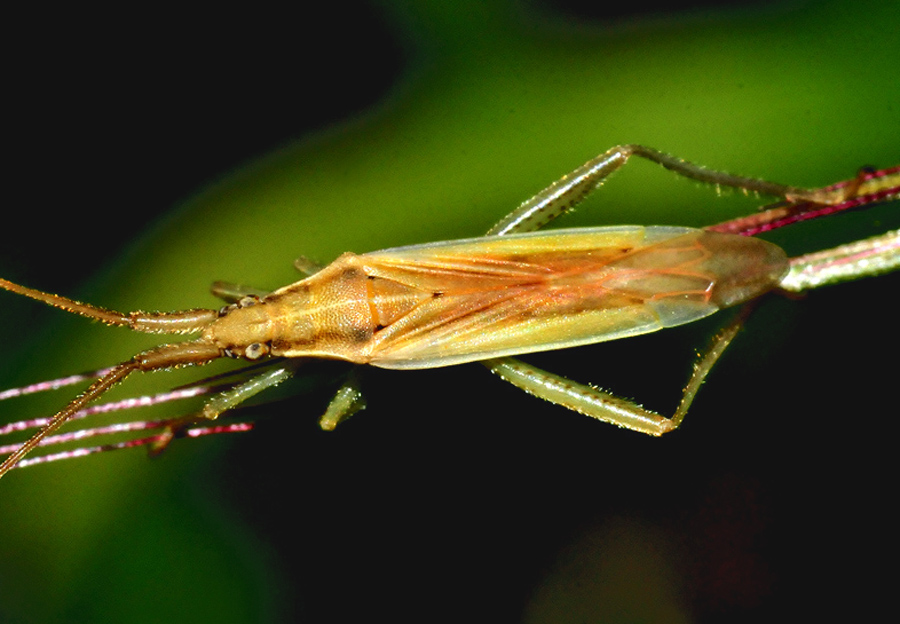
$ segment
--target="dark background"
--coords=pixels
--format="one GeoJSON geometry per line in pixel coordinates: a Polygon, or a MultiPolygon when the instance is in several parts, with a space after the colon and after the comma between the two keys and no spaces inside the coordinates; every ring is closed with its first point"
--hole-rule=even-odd
{"type": "MultiPolygon", "coordinates": [[[[659,441],[617,430],[525,396],[474,365],[434,371],[362,373],[370,408],[329,435],[315,426],[341,368],[303,377],[294,397],[250,412],[261,422],[252,434],[180,443],[154,462],[133,451],[13,472],[0,483],[0,622],[142,621],[355,621],[375,615],[403,621],[733,622],[866,615],[886,609],[884,560],[896,547],[889,506],[896,407],[890,384],[896,374],[891,275],[818,292],[799,300],[766,300],[702,391],[683,429],[659,441]]],[[[290,258],[304,253],[326,261],[341,252],[477,234],[541,186],[616,142],[639,141],[715,167],[802,185],[821,185],[851,176],[859,166],[896,164],[900,92],[888,58],[897,58],[896,17],[889,9],[844,2],[695,7],[595,15],[577,7],[496,2],[474,5],[345,3],[284,14],[248,10],[204,16],[152,13],[111,16],[78,12],[10,18],[5,67],[7,224],[0,259],[4,277],[117,308],[215,306],[204,286],[214,279],[244,280],[269,288],[291,280],[290,258]]],[[[3,298],[4,387],[108,364],[156,341],[93,325],[9,296],[3,298]]],[[[692,356],[722,321],[714,319],[662,335],[538,356],[532,362],[671,412],[692,356]]],[[[638,163],[622,173],[567,225],[627,222],[701,225],[746,212],[763,200],[716,194],[638,163]]],[[[898,227],[894,205],[773,236],[793,254],[898,227]]],[[[3,404],[4,421],[50,413],[75,392],[3,404]]],[[[124,385],[120,397],[175,385],[162,373],[124,385]]]]}

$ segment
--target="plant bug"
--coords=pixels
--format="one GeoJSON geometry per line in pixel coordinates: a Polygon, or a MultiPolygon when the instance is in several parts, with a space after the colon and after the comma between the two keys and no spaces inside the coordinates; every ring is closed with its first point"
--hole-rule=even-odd
{"type": "MultiPolygon", "coordinates": [[[[547,187],[497,223],[484,237],[403,247],[363,254],[345,254],[323,269],[302,258],[295,265],[309,277],[267,294],[220,282],[213,292],[232,303],[220,309],[120,313],[0,280],[2,288],[78,315],[148,333],[200,333],[197,339],[151,348],[108,370],[0,464],[0,478],[58,428],[130,374],[205,363],[227,356],[254,362],[267,358],[327,358],[391,369],[419,369],[480,361],[502,379],[536,396],[608,423],[658,436],[679,427],[701,383],[739,329],[740,317],[720,334],[695,367],[674,416],[668,418],[590,386],[578,384],[519,361],[515,356],[624,338],[692,322],[777,289],[800,291],[895,270],[900,264],[900,231],[789,260],[783,250],[750,234],[900,196],[900,167],[860,174],[857,178],[820,189],[807,190],[713,171],[639,145],[623,145],[608,150],[547,187]],[[545,225],[574,206],[632,156],[641,156],[684,176],[705,182],[783,198],[785,202],[760,214],[701,229],[661,226],[626,226],[539,231],[545,225]]],[[[292,365],[274,367],[210,398],[198,415],[169,425],[159,447],[193,419],[212,419],[293,375],[292,365]]],[[[365,405],[354,379],[340,388],[320,423],[330,429],[365,405]]]]}

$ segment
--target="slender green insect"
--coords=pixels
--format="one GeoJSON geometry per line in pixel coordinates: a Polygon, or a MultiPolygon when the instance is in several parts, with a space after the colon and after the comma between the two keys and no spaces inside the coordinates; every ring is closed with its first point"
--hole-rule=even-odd
{"type": "MultiPolygon", "coordinates": [[[[514,356],[629,337],[688,323],[774,290],[800,291],[895,270],[900,266],[900,230],[790,260],[779,247],[750,235],[798,221],[900,197],[900,167],[860,174],[856,178],[820,189],[807,190],[713,171],[635,144],[614,148],[587,162],[522,204],[481,237],[396,248],[358,255],[347,253],[322,269],[303,259],[296,263],[306,278],[267,294],[228,284],[215,284],[214,292],[232,303],[222,308],[150,313],[120,313],[0,280],[1,288],[89,318],[149,333],[199,333],[199,338],[149,349],[110,369],[6,458],[0,468],[1,477],[75,415],[132,373],[204,364],[225,356],[255,362],[266,359],[327,358],[391,369],[423,369],[479,361],[504,380],[536,396],[603,421],[658,436],[679,427],[702,382],[739,329],[740,318],[725,329],[696,365],[675,413],[670,419],[610,394],[530,366],[514,356]],[[689,178],[781,198],[783,203],[762,213],[705,228],[626,226],[538,231],[575,205],[632,156],[641,156],[689,178]]],[[[287,361],[210,398],[198,415],[167,424],[170,436],[193,421],[213,418],[289,377],[295,369],[287,361]]],[[[330,429],[363,406],[361,393],[352,380],[340,388],[320,424],[330,429]]]]}

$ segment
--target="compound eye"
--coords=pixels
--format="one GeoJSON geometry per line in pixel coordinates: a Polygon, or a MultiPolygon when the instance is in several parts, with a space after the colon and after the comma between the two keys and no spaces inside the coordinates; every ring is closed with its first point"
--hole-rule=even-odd
{"type": "Polygon", "coordinates": [[[244,357],[249,360],[255,360],[269,353],[268,345],[261,343],[251,343],[245,350],[244,357]]]}
{"type": "Polygon", "coordinates": [[[254,295],[247,295],[238,300],[235,305],[239,308],[245,308],[250,307],[259,303],[260,301],[259,297],[254,295]]]}

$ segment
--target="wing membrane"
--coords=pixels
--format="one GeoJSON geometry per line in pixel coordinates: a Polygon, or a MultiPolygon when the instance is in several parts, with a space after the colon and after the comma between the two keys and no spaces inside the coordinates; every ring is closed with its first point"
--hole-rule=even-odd
{"type": "Polygon", "coordinates": [[[704,266],[710,255],[699,241],[706,232],[684,228],[625,227],[594,228],[466,240],[401,248],[359,256],[369,276],[390,280],[428,295],[402,317],[376,333],[371,364],[387,368],[420,368],[454,364],[493,357],[569,347],[645,333],[707,316],[719,308],[709,297],[715,277],[704,266]],[[646,254],[657,254],[665,264],[654,263],[646,254]]]}

